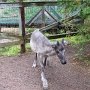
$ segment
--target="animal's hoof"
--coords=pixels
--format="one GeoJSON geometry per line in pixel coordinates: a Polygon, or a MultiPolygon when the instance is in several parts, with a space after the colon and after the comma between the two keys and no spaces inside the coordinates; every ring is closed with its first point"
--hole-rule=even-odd
{"type": "Polygon", "coordinates": [[[35,59],[32,66],[34,69],[37,65],[36,60],[35,59]]]}
{"type": "Polygon", "coordinates": [[[36,66],[36,64],[34,62],[32,66],[34,69],[36,66]]]}
{"type": "Polygon", "coordinates": [[[47,80],[44,80],[43,83],[43,87],[45,90],[48,89],[48,84],[47,80]]]}

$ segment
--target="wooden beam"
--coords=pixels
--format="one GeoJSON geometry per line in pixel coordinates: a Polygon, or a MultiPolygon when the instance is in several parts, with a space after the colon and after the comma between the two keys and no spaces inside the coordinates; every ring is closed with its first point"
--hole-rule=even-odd
{"type": "Polygon", "coordinates": [[[45,10],[50,17],[57,22],[60,21],[58,20],[52,15],[45,9],[45,10]]]}
{"type": "Polygon", "coordinates": [[[50,5],[50,8],[53,14],[57,17],[57,21],[59,21],[63,18],[54,10],[56,9],[53,9],[50,5]]]}
{"type": "Polygon", "coordinates": [[[15,41],[9,42],[0,43],[0,48],[3,47],[16,45],[20,45],[21,41],[17,41],[19,40],[15,41]]]}
{"type": "MultiPolygon", "coordinates": [[[[69,35],[70,36],[72,36],[78,34],[78,32],[69,32],[71,33],[67,33],[59,34],[51,35],[45,36],[49,39],[56,39],[65,37],[69,35]]],[[[29,38],[26,39],[26,42],[29,43],[30,41],[30,35],[29,38]]]]}
{"type": "Polygon", "coordinates": [[[41,13],[42,20],[42,23],[41,27],[45,27],[45,7],[43,5],[41,13]]]}
{"type": "Polygon", "coordinates": [[[52,35],[46,36],[50,39],[54,39],[66,37],[68,35],[72,36],[78,34],[78,32],[72,32],[68,33],[66,33],[60,34],[52,35]]]}
{"type": "Polygon", "coordinates": [[[1,32],[0,35],[1,39],[2,38],[8,37],[8,38],[10,37],[14,37],[20,39],[22,39],[22,36],[20,35],[16,35],[12,33],[5,32],[1,32]],[[3,36],[4,37],[2,37],[2,36],[3,36]]]}
{"type": "Polygon", "coordinates": [[[32,2],[15,2],[11,3],[5,2],[0,2],[0,8],[3,7],[22,7],[23,4],[24,7],[35,6],[55,6],[59,3],[56,1],[36,1],[32,2]]]}
{"type": "Polygon", "coordinates": [[[32,19],[25,24],[30,26],[31,26],[31,25],[36,19],[37,18],[40,16],[42,10],[41,10],[32,18],[30,18],[32,19]]]}
{"type": "Polygon", "coordinates": [[[58,26],[58,22],[55,22],[51,24],[44,27],[40,28],[40,31],[43,31],[41,32],[46,31],[53,28],[54,27],[58,26]]]}
{"type": "Polygon", "coordinates": [[[24,6],[22,4],[22,7],[19,7],[19,17],[20,15],[19,20],[19,27],[21,34],[22,38],[21,49],[21,53],[24,53],[26,51],[25,46],[25,17],[24,6]]]}
{"type": "MultiPolygon", "coordinates": [[[[46,31],[55,27],[58,26],[58,22],[55,22],[51,24],[41,28],[39,30],[42,32],[46,31]]],[[[29,38],[32,33],[30,33],[26,35],[26,38],[29,38]]]]}
{"type": "MultiPolygon", "coordinates": [[[[75,2],[73,0],[69,0],[69,1],[64,0],[62,1],[40,1],[26,2],[9,2],[11,3],[7,2],[0,2],[0,7],[22,7],[22,4],[24,7],[35,6],[55,6],[59,5],[59,3],[63,2],[64,3],[71,2],[75,2]]],[[[83,3],[86,3],[89,7],[90,5],[90,3],[86,2],[88,1],[83,1],[83,3]]]]}
{"type": "Polygon", "coordinates": [[[36,1],[32,2],[24,2],[24,5],[25,7],[30,6],[55,6],[59,3],[56,1],[36,1]]]}
{"type": "Polygon", "coordinates": [[[13,7],[20,7],[22,6],[18,3],[12,3],[0,2],[0,8],[13,7]]]}

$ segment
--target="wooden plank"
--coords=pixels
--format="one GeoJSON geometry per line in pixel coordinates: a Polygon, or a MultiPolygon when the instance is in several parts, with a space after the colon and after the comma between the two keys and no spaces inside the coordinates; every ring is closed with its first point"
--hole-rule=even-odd
{"type": "Polygon", "coordinates": [[[69,35],[72,36],[78,34],[78,32],[69,32],[71,33],[66,33],[53,35],[46,36],[50,39],[54,39],[61,38],[65,37],[69,35]]]}
{"type": "Polygon", "coordinates": [[[16,45],[21,45],[19,44],[23,42],[20,41],[11,41],[13,42],[8,42],[0,43],[0,48],[3,47],[16,45]]]}
{"type": "Polygon", "coordinates": [[[33,2],[15,2],[11,3],[5,2],[0,2],[0,8],[7,7],[22,7],[22,4],[24,7],[33,6],[50,6],[48,5],[53,6],[58,4],[58,2],[56,1],[35,1],[33,2]]]}
{"type": "Polygon", "coordinates": [[[51,19],[52,17],[57,23],[58,20],[53,16],[46,10],[45,10],[50,17],[51,15],[51,19]]]}
{"type": "MultiPolygon", "coordinates": [[[[27,25],[32,26],[30,25],[34,24],[34,21],[41,16],[42,18],[41,22],[42,20],[41,25],[42,23],[41,27],[42,27],[46,26],[44,25],[48,23],[45,23],[45,15],[52,20],[52,19],[57,22],[57,20],[47,11],[46,11],[44,7],[31,19],[26,25],[29,26],[27,25]]],[[[39,25],[39,22],[38,23],[39,25]]],[[[39,26],[39,28],[40,28],[40,27],[39,26]]]]}
{"type": "MultiPolygon", "coordinates": [[[[73,0],[69,0],[69,1],[64,0],[62,1],[40,1],[26,2],[9,2],[11,3],[7,2],[0,2],[0,7],[9,7],[7,6],[12,7],[22,7],[22,4],[24,7],[33,6],[55,6],[60,4],[58,3],[64,2],[62,3],[73,2],[73,0]]],[[[89,7],[90,5],[90,3],[87,2],[87,1],[84,0],[83,3],[87,3],[87,6],[89,4],[89,7]]]]}
{"type": "Polygon", "coordinates": [[[0,33],[0,47],[3,47],[15,45],[20,45],[22,42],[22,37],[20,36],[16,36],[12,35],[10,36],[9,34],[5,33],[0,33]]]}
{"type": "Polygon", "coordinates": [[[12,3],[0,2],[0,8],[13,7],[20,7],[22,6],[18,3],[12,3]]]}
{"type": "Polygon", "coordinates": [[[5,37],[9,38],[10,37],[14,37],[18,39],[22,39],[22,36],[20,35],[16,35],[12,33],[2,32],[0,34],[0,38],[5,38],[5,37]]]}
{"type": "Polygon", "coordinates": [[[63,18],[54,10],[56,9],[53,9],[50,5],[50,8],[52,12],[57,18],[58,21],[61,21],[59,20],[63,18]]]}
{"type": "Polygon", "coordinates": [[[56,1],[36,1],[32,2],[25,2],[24,5],[25,7],[30,6],[55,6],[59,3],[56,1]]]}
{"type": "Polygon", "coordinates": [[[40,16],[42,9],[32,18],[30,19],[32,20],[28,21],[29,22],[25,24],[30,26],[36,19],[37,18],[40,16]]]}
{"type": "Polygon", "coordinates": [[[45,9],[43,5],[41,13],[42,20],[42,24],[41,27],[45,27],[45,9]]]}
{"type": "MultiPolygon", "coordinates": [[[[46,31],[55,27],[58,26],[58,22],[55,22],[51,24],[41,28],[39,30],[42,32],[46,31]]],[[[30,33],[26,35],[26,38],[31,37],[29,36],[33,33],[30,33]]]]}
{"type": "MultiPolygon", "coordinates": [[[[2,39],[3,43],[0,41],[0,47],[12,46],[12,45],[19,45],[23,43],[22,39],[20,40],[20,39],[17,39],[17,40],[10,40],[10,38],[8,38],[6,39],[7,41],[5,41],[2,39]],[[7,40],[8,39],[8,40],[7,40]]],[[[57,39],[58,38],[66,37],[68,35],[72,36],[78,34],[78,32],[70,32],[71,33],[55,34],[55,35],[49,35],[49,36],[45,36],[48,37],[49,39],[57,39]]],[[[27,39],[26,39],[26,43],[28,43],[30,41],[30,34],[29,37],[27,37],[27,39]]]]}
{"type": "MultiPolygon", "coordinates": [[[[72,36],[78,34],[78,32],[70,32],[72,33],[67,33],[59,34],[51,35],[45,36],[49,39],[56,39],[65,37],[69,35],[70,36],[72,36]]],[[[31,42],[30,41],[30,35],[26,40],[27,43],[31,42]]]]}
{"type": "Polygon", "coordinates": [[[58,22],[55,22],[51,24],[44,27],[40,28],[40,31],[43,31],[41,32],[46,31],[54,27],[58,26],[58,22]]]}

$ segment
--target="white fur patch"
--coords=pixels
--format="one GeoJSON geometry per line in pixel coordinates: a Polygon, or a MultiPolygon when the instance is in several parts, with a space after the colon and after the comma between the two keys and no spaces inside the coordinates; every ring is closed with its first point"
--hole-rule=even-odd
{"type": "Polygon", "coordinates": [[[48,83],[46,78],[45,77],[44,73],[42,71],[41,76],[41,80],[43,83],[43,88],[46,89],[48,88],[48,83]]]}
{"type": "Polygon", "coordinates": [[[32,67],[34,67],[35,69],[36,65],[36,61],[34,61],[32,67]]]}

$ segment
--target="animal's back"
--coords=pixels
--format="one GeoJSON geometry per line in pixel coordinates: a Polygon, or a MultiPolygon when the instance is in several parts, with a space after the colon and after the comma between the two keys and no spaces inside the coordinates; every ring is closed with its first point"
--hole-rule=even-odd
{"type": "Polygon", "coordinates": [[[39,53],[43,53],[48,52],[48,50],[52,49],[48,46],[50,46],[50,40],[49,42],[48,38],[45,37],[39,30],[35,30],[32,34],[31,36],[30,43],[31,49],[35,52],[39,53]]]}

